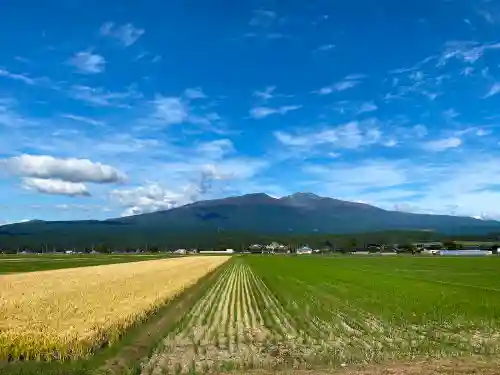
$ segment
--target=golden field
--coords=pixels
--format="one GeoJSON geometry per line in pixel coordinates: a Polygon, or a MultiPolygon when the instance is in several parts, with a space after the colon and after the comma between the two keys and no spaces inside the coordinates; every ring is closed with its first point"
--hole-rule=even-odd
{"type": "Polygon", "coordinates": [[[104,343],[113,343],[128,328],[196,282],[205,275],[227,261],[230,257],[202,257],[168,259],[99,266],[15,274],[0,276],[0,359],[71,359],[84,357],[104,343]]]}

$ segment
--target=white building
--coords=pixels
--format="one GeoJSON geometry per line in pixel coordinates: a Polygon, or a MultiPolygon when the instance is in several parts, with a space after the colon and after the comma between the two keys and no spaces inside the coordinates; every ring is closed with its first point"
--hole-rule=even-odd
{"type": "Polygon", "coordinates": [[[297,248],[296,253],[299,254],[312,254],[313,252],[313,251],[310,247],[306,246],[304,246],[300,248],[297,248]]]}
{"type": "Polygon", "coordinates": [[[198,252],[201,254],[233,254],[235,251],[232,249],[227,249],[223,251],[211,250],[204,250],[198,252]]]}

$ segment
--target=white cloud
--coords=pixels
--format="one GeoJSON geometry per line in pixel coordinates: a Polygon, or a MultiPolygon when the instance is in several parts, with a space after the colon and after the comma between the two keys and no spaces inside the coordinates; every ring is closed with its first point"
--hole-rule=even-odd
{"type": "Polygon", "coordinates": [[[288,106],[284,106],[276,108],[266,107],[256,107],[251,109],[250,112],[250,116],[255,119],[262,119],[271,115],[276,114],[284,115],[289,112],[292,111],[300,109],[303,106],[297,105],[292,105],[288,106]]]}
{"type": "Polygon", "coordinates": [[[135,43],[144,33],[144,29],[136,28],[130,23],[120,26],[115,25],[113,22],[107,22],[101,26],[100,31],[101,35],[113,38],[119,41],[123,46],[128,47],[135,43]]]}
{"type": "Polygon", "coordinates": [[[128,102],[131,100],[141,98],[143,95],[128,87],[127,91],[119,92],[113,92],[105,90],[99,87],[93,87],[81,85],[74,85],[69,89],[68,95],[73,98],[87,103],[93,106],[112,107],[122,107],[120,108],[129,107],[128,102]]]}
{"type": "Polygon", "coordinates": [[[14,100],[4,100],[0,99],[0,124],[10,128],[16,128],[28,126],[33,125],[38,125],[37,123],[20,115],[15,108],[15,104],[16,104],[14,100]]]}
{"type": "Polygon", "coordinates": [[[92,119],[92,118],[81,116],[69,114],[62,114],[61,117],[72,120],[78,122],[80,122],[95,126],[105,126],[106,124],[105,122],[97,120],[92,119]]]}
{"type": "Polygon", "coordinates": [[[397,141],[393,139],[390,139],[385,142],[384,141],[384,146],[389,147],[395,147],[398,143],[397,141]]]}
{"type": "Polygon", "coordinates": [[[253,11],[253,16],[250,21],[249,24],[251,26],[264,28],[268,28],[269,27],[274,23],[277,18],[277,16],[276,12],[269,10],[257,10],[253,11]]]}
{"type": "Polygon", "coordinates": [[[182,193],[182,191],[176,192],[167,189],[157,183],[153,183],[141,186],[133,189],[115,190],[111,192],[111,198],[115,200],[121,205],[126,208],[122,216],[128,216],[170,209],[180,205],[190,203],[182,193]]]}
{"type": "Polygon", "coordinates": [[[354,74],[350,74],[344,77],[344,80],[359,80],[367,78],[367,75],[365,74],[356,73],[354,74]]]}
{"type": "Polygon", "coordinates": [[[425,137],[428,133],[428,131],[425,125],[419,124],[417,125],[415,125],[412,130],[415,134],[416,137],[421,138],[425,137]]]}
{"type": "Polygon", "coordinates": [[[305,165],[304,172],[314,179],[308,183],[320,194],[350,201],[361,201],[387,209],[393,209],[411,212],[454,215],[500,219],[500,210],[490,203],[500,201],[500,191],[491,176],[500,175],[500,160],[482,155],[466,154],[464,158],[449,162],[441,162],[423,163],[413,158],[396,161],[384,160],[357,160],[351,163],[335,161],[325,165],[305,165]]]}
{"type": "Polygon", "coordinates": [[[194,88],[189,88],[185,89],[184,94],[185,97],[189,99],[203,99],[208,98],[200,87],[196,87],[194,88]]]}
{"type": "Polygon", "coordinates": [[[155,110],[154,117],[159,120],[162,124],[166,125],[179,124],[184,122],[188,120],[188,111],[185,105],[179,98],[173,97],[166,97],[158,96],[154,102],[155,110]]]}
{"type": "Polygon", "coordinates": [[[122,172],[110,166],[99,163],[94,163],[87,159],[78,159],[74,158],[60,159],[44,155],[31,155],[23,154],[23,155],[6,159],[0,160],[0,167],[4,166],[10,171],[21,176],[42,179],[53,179],[76,183],[82,182],[105,183],[115,183],[124,181],[126,177],[122,172]]]}
{"type": "MultiPolygon", "coordinates": [[[[319,183],[332,184],[338,195],[343,196],[347,194],[351,195],[354,192],[359,193],[359,191],[368,188],[384,188],[396,186],[405,183],[409,177],[406,170],[398,163],[381,160],[374,160],[370,161],[365,161],[354,164],[340,163],[336,162],[328,165],[306,165],[303,171],[317,177],[319,183]]],[[[359,195],[357,198],[352,197],[352,202],[363,198],[359,195]]]]}
{"type": "Polygon", "coordinates": [[[89,74],[95,74],[103,72],[105,69],[106,60],[102,56],[97,54],[93,54],[89,52],[78,52],[70,59],[68,61],[69,64],[74,66],[80,73],[89,74]]]}
{"type": "Polygon", "coordinates": [[[462,71],[461,74],[465,76],[469,76],[473,74],[474,72],[474,68],[470,66],[465,67],[462,71]]]}
{"type": "Polygon", "coordinates": [[[192,159],[188,162],[172,163],[165,164],[164,168],[170,173],[169,188],[159,182],[151,182],[133,189],[114,190],[110,196],[125,208],[124,216],[168,209],[197,201],[204,198],[212,192],[214,182],[231,182],[232,187],[238,181],[245,181],[251,178],[263,168],[267,166],[266,162],[258,160],[244,159],[231,159],[219,160],[225,152],[218,154],[217,148],[232,148],[231,143],[221,139],[217,144],[213,142],[207,144],[203,147],[199,147],[198,154],[202,159],[192,159]],[[213,150],[209,150],[212,146],[213,150]]]}
{"type": "Polygon", "coordinates": [[[263,100],[263,101],[267,101],[273,98],[274,97],[273,93],[276,89],[276,86],[267,86],[264,91],[256,91],[253,93],[253,97],[254,96],[263,100]]]}
{"type": "Polygon", "coordinates": [[[23,82],[26,84],[31,85],[35,85],[36,83],[37,82],[33,79],[23,74],[20,74],[12,73],[4,69],[0,69],[0,77],[4,77],[23,82]]]}
{"type": "Polygon", "coordinates": [[[460,60],[465,63],[469,64],[473,64],[484,56],[485,51],[490,50],[500,49],[500,43],[481,43],[473,41],[450,41],[445,44],[445,49],[441,55],[438,60],[438,65],[442,65],[446,64],[449,60],[454,58],[460,60]]]}
{"type": "Polygon", "coordinates": [[[336,46],[333,44],[324,44],[326,45],[322,45],[317,48],[316,51],[323,52],[325,52],[334,49],[336,46]]]}
{"type": "Polygon", "coordinates": [[[475,135],[481,137],[491,134],[491,131],[490,130],[482,129],[477,129],[475,134],[477,134],[475,135]]]}
{"type": "Polygon", "coordinates": [[[377,143],[381,141],[382,133],[375,127],[371,127],[364,129],[360,128],[358,122],[351,122],[337,127],[332,127],[318,131],[310,132],[294,135],[280,131],[274,133],[275,137],[283,144],[287,146],[298,147],[312,147],[315,145],[331,145],[338,148],[353,149],[377,143]]]}
{"type": "Polygon", "coordinates": [[[456,148],[462,145],[462,141],[460,138],[456,137],[448,137],[450,138],[446,138],[427,142],[422,145],[423,148],[429,151],[439,152],[440,151],[444,151],[452,148],[456,148]]]}
{"type": "Polygon", "coordinates": [[[448,120],[450,121],[459,116],[460,116],[460,112],[459,114],[454,108],[450,108],[450,109],[443,111],[443,117],[448,120]]]}
{"type": "Polygon", "coordinates": [[[219,159],[226,155],[235,151],[232,141],[228,139],[220,139],[212,141],[203,143],[197,147],[196,151],[204,157],[211,159],[219,159]]]}
{"type": "Polygon", "coordinates": [[[358,111],[358,115],[359,114],[376,111],[378,108],[379,107],[372,102],[364,102],[360,107],[358,111]]]}
{"type": "Polygon", "coordinates": [[[30,190],[34,190],[40,193],[55,195],[63,195],[75,197],[76,196],[90,196],[90,194],[86,187],[83,183],[77,183],[53,179],[27,178],[23,178],[23,182],[22,184],[23,188],[30,190]]]}
{"type": "Polygon", "coordinates": [[[498,94],[499,92],[500,94],[500,83],[496,82],[498,83],[494,83],[490,88],[488,92],[484,97],[485,98],[487,98],[498,94]]]}
{"type": "Polygon", "coordinates": [[[361,82],[354,80],[345,80],[332,84],[334,85],[326,86],[317,91],[316,93],[320,95],[328,95],[334,92],[340,92],[353,88],[359,84],[361,82]]]}

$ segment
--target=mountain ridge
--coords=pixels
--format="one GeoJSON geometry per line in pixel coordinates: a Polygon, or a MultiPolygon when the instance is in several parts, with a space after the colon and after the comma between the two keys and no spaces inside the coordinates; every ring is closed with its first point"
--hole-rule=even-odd
{"type": "Polygon", "coordinates": [[[364,203],[346,201],[305,192],[300,192],[276,199],[264,193],[254,193],[195,202],[167,210],[103,220],[61,221],[44,221],[34,220],[2,226],[3,231],[13,226],[24,228],[46,227],[55,224],[62,226],[78,226],[78,224],[90,226],[126,226],[131,229],[138,228],[152,230],[178,231],[189,232],[217,230],[242,231],[261,233],[312,233],[316,232],[340,234],[387,230],[425,230],[449,233],[470,232],[474,233],[500,230],[500,222],[460,216],[420,214],[387,210],[364,203]]]}

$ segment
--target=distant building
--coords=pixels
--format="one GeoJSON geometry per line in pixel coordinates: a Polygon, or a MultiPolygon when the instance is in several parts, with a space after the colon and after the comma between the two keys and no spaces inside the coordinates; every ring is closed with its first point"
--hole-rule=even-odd
{"type": "Polygon", "coordinates": [[[260,244],[253,244],[248,247],[248,252],[253,253],[262,253],[264,248],[264,246],[260,244]]]}
{"type": "Polygon", "coordinates": [[[299,254],[312,254],[313,252],[313,251],[310,247],[306,246],[302,246],[304,247],[297,248],[296,253],[299,254]]]}
{"type": "Polygon", "coordinates": [[[203,254],[220,254],[218,255],[227,254],[234,254],[235,251],[232,249],[227,249],[223,251],[211,250],[202,250],[198,253],[203,254]]]}
{"type": "Polygon", "coordinates": [[[443,242],[435,241],[433,242],[424,242],[412,243],[413,246],[418,249],[437,250],[439,250],[443,248],[444,246],[443,242]]]}

